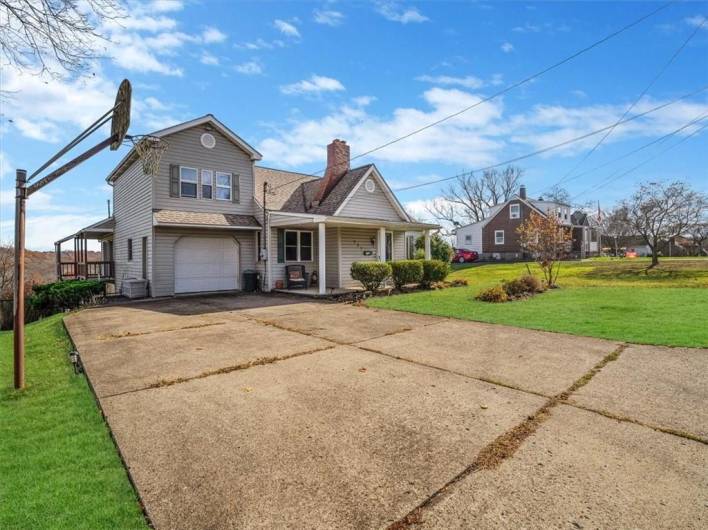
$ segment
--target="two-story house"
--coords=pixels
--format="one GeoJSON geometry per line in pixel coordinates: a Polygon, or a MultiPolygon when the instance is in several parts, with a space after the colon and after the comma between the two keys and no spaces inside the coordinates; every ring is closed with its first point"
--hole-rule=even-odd
{"type": "Polygon", "coordinates": [[[484,220],[463,226],[458,227],[455,232],[457,248],[477,251],[482,259],[505,260],[517,260],[529,258],[526,251],[522,248],[517,230],[522,223],[534,212],[539,215],[557,217],[560,224],[572,230],[573,222],[570,205],[559,202],[540,199],[536,200],[527,197],[526,187],[521,185],[518,193],[508,200],[492,207],[484,220]]]}
{"type": "MultiPolygon", "coordinates": [[[[287,285],[286,265],[303,265],[318,292],[359,286],[349,275],[352,262],[366,260],[395,260],[407,258],[407,233],[425,233],[429,257],[429,232],[438,226],[412,221],[374,164],[350,168],[350,150],[345,141],[335,140],[327,147],[327,168],[322,178],[255,165],[262,155],[211,114],[151,134],[167,143],[157,175],[146,175],[136,151],[132,149],[106,177],[113,190],[113,215],[62,240],[74,239],[76,263],[85,256],[86,238],[102,241],[103,260],[99,266],[77,263],[62,275],[62,265],[58,263],[60,277],[111,276],[119,293],[127,279],[146,279],[150,296],[157,297],[187,293],[241,290],[244,270],[259,270],[264,291],[287,285]]],[[[61,241],[57,247],[60,257],[61,241]]]]}

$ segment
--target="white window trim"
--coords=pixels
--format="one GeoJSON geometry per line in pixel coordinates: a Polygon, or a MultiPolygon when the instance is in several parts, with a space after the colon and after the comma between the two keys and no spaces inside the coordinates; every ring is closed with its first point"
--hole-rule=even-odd
{"type": "Polygon", "coordinates": [[[232,201],[233,185],[233,180],[234,176],[232,172],[219,171],[215,171],[214,174],[215,181],[214,196],[216,200],[228,201],[232,201]],[[229,186],[219,185],[218,182],[218,175],[229,175],[229,186]],[[227,189],[228,187],[229,193],[229,198],[225,199],[219,198],[217,192],[218,188],[227,189]]]}
{"type": "Polygon", "coordinates": [[[199,181],[200,174],[199,169],[187,166],[179,166],[179,171],[180,197],[183,198],[196,199],[200,196],[199,190],[200,186],[199,181]],[[195,184],[196,189],[194,197],[190,196],[186,196],[182,194],[182,184],[183,180],[182,175],[182,170],[185,169],[194,170],[196,180],[193,182],[184,180],[184,182],[191,184],[195,184]]]}
{"type": "Polygon", "coordinates": [[[206,200],[213,200],[215,195],[215,185],[214,187],[215,180],[214,171],[210,169],[206,169],[202,168],[199,173],[199,197],[206,200]],[[205,173],[209,173],[211,182],[212,183],[208,184],[211,188],[211,198],[206,198],[203,196],[204,176],[205,173]]]}
{"type": "Polygon", "coordinates": [[[470,234],[465,234],[464,239],[465,243],[472,243],[472,235],[470,234]]]}
{"type": "Polygon", "coordinates": [[[505,234],[504,230],[495,230],[494,234],[495,240],[495,245],[503,245],[505,242],[505,234]],[[501,234],[501,241],[498,240],[498,234],[501,234]]]}
{"type": "Polygon", "coordinates": [[[285,263],[310,263],[314,261],[314,232],[309,230],[296,230],[286,229],[283,236],[284,240],[284,251],[285,263]],[[287,247],[290,246],[286,244],[287,238],[287,233],[297,233],[297,240],[296,244],[297,254],[297,260],[287,260],[287,247]],[[311,251],[311,259],[307,260],[301,260],[301,233],[309,233],[311,237],[311,243],[310,247],[311,251]]]}
{"type": "Polygon", "coordinates": [[[509,213],[510,219],[519,219],[520,217],[520,211],[521,209],[520,204],[516,203],[517,204],[511,204],[509,208],[509,213]]]}

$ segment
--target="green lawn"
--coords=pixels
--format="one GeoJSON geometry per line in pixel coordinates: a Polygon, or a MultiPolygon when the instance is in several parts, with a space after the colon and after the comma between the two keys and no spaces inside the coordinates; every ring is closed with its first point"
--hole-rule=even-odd
{"type": "MultiPolygon", "coordinates": [[[[563,263],[558,282],[561,288],[544,293],[530,299],[501,304],[491,304],[474,300],[475,294],[481,289],[526,273],[526,264],[489,264],[458,267],[451,275],[450,279],[463,278],[469,281],[469,287],[411,293],[370,299],[368,306],[502,324],[640,343],[697,347],[708,347],[708,269],[708,259],[662,259],[659,268],[646,271],[649,261],[642,259],[635,260],[597,259],[563,263]]],[[[537,265],[529,264],[532,272],[538,274],[537,265]]]]}
{"type": "Polygon", "coordinates": [[[61,314],[27,326],[26,378],[28,387],[19,393],[12,388],[12,336],[10,332],[0,332],[0,529],[50,528],[55,529],[147,528],[136,497],[84,376],[75,376],[68,361],[69,341],[62,324],[61,314]]]}

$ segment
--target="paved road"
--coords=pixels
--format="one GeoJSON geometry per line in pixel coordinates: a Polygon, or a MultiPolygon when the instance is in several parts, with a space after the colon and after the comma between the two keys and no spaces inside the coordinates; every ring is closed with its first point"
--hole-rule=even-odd
{"type": "Polygon", "coordinates": [[[159,528],[404,528],[409,526],[431,528],[661,528],[704,528],[708,526],[708,350],[632,346],[603,340],[289,298],[245,295],[187,298],[84,310],[65,319],[152,522],[159,528]]]}

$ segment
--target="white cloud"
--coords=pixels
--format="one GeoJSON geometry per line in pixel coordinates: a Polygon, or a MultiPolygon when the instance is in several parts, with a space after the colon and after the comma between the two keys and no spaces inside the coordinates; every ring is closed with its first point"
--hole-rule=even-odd
{"type": "MultiPolygon", "coordinates": [[[[31,250],[50,250],[54,248],[54,242],[75,232],[84,227],[100,220],[104,216],[95,214],[89,215],[79,213],[75,214],[54,214],[32,215],[32,201],[29,201],[26,228],[26,247],[31,250]]],[[[14,220],[0,221],[0,231],[4,234],[10,234],[14,232],[14,220]]]]}
{"type": "Polygon", "coordinates": [[[7,155],[4,151],[0,151],[0,180],[1,180],[8,176],[13,172],[14,168],[12,163],[7,155]]]}
{"type": "Polygon", "coordinates": [[[357,97],[352,100],[354,104],[358,106],[363,107],[370,105],[371,103],[377,99],[376,97],[372,96],[360,96],[358,97],[357,97]]]}
{"type": "MultiPolygon", "coordinates": [[[[3,87],[9,94],[3,102],[3,111],[7,118],[12,121],[9,125],[25,137],[50,142],[65,140],[87,126],[113,106],[118,85],[104,77],[100,68],[96,65],[94,77],[69,80],[56,79],[46,75],[42,76],[26,74],[10,69],[4,72],[3,87]]],[[[149,115],[154,119],[171,109],[153,96],[142,99],[134,96],[132,106],[133,129],[144,125],[149,115]]]]}
{"type": "MultiPolygon", "coordinates": [[[[479,96],[454,89],[431,88],[422,95],[429,109],[396,108],[390,117],[382,118],[369,113],[364,108],[345,105],[318,119],[293,121],[289,127],[280,130],[273,136],[260,143],[259,150],[270,160],[292,166],[308,163],[323,161],[326,145],[334,138],[345,138],[356,152],[362,152],[409,133],[424,124],[433,122],[459,109],[480,102],[479,96]]],[[[489,163],[503,146],[501,142],[485,136],[480,132],[490,130],[502,112],[502,103],[498,101],[480,104],[473,112],[467,113],[375,153],[372,158],[397,162],[431,162],[481,164],[489,163]]]]}
{"type": "Polygon", "coordinates": [[[532,24],[527,22],[522,26],[516,26],[512,28],[512,31],[519,33],[536,33],[540,32],[542,28],[540,26],[532,24]]]}
{"type": "Polygon", "coordinates": [[[227,39],[227,35],[219,30],[218,28],[212,27],[206,27],[202,34],[202,38],[203,42],[207,44],[224,42],[227,39]]]}
{"type": "Polygon", "coordinates": [[[438,76],[423,75],[416,77],[416,80],[433,84],[445,86],[460,86],[471,89],[476,89],[485,85],[484,81],[474,76],[458,77],[448,76],[444,75],[438,76]]]}
{"type": "Polygon", "coordinates": [[[219,61],[218,57],[215,56],[205,51],[201,54],[200,61],[203,64],[208,65],[212,65],[216,66],[219,65],[219,61]]]}
{"type": "Polygon", "coordinates": [[[256,60],[251,60],[237,65],[233,68],[239,73],[246,75],[259,75],[263,73],[263,68],[260,63],[256,60]]]}
{"type": "Polygon", "coordinates": [[[685,18],[684,21],[688,24],[694,27],[698,27],[702,26],[702,30],[703,29],[708,31],[708,19],[703,15],[697,15],[685,18]]]}
{"type": "Polygon", "coordinates": [[[277,29],[286,36],[294,38],[300,38],[300,33],[296,26],[293,24],[280,19],[276,19],[273,23],[276,29],[277,29]]]}
{"type": "Polygon", "coordinates": [[[391,1],[383,1],[377,3],[376,9],[378,13],[385,17],[388,20],[401,23],[401,24],[416,23],[421,23],[429,20],[429,18],[419,12],[417,8],[402,8],[397,2],[391,1]]]}
{"type": "Polygon", "coordinates": [[[501,50],[505,53],[511,53],[513,50],[514,52],[514,45],[509,42],[505,42],[500,46],[501,50]]]}
{"type": "Polygon", "coordinates": [[[170,12],[179,11],[183,9],[184,3],[180,0],[154,0],[149,3],[146,9],[153,12],[170,12]]]}
{"type": "Polygon", "coordinates": [[[343,22],[344,16],[341,12],[333,10],[324,10],[314,9],[313,15],[315,22],[320,24],[327,25],[334,27],[339,26],[343,22]]]}
{"type": "Polygon", "coordinates": [[[341,82],[336,79],[324,76],[312,75],[309,80],[303,80],[292,84],[281,86],[280,90],[284,94],[318,94],[324,92],[333,92],[346,90],[341,82]]]}
{"type": "Polygon", "coordinates": [[[275,39],[277,40],[267,41],[261,38],[259,38],[254,41],[239,43],[236,44],[235,47],[241,49],[253,50],[272,49],[281,48],[285,47],[285,43],[281,40],[275,39]]]}
{"type": "Polygon", "coordinates": [[[148,16],[129,17],[106,21],[106,26],[116,29],[131,30],[154,32],[169,30],[175,29],[177,23],[174,19],[163,16],[158,17],[148,16]]]}

